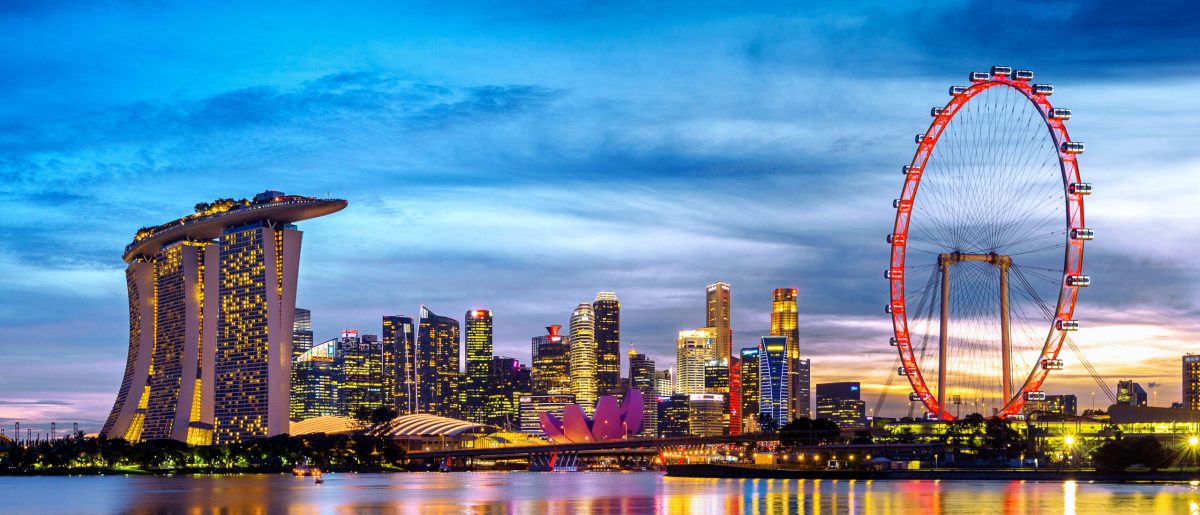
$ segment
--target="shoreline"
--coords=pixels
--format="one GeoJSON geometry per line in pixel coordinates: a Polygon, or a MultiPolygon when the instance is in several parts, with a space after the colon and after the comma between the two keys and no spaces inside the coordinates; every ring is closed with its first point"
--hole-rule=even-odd
{"type": "Polygon", "coordinates": [[[831,470],[789,469],[741,465],[681,464],[667,466],[666,477],[698,478],[749,479],[886,480],[1014,481],[1081,481],[1115,483],[1186,483],[1200,480],[1200,471],[1158,471],[1102,472],[1094,470],[998,469],[944,469],[874,471],[870,470],[831,470]]]}

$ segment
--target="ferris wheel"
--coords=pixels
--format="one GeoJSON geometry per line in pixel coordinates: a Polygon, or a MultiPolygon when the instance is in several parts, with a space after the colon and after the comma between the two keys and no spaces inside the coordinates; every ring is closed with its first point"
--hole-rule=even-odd
{"type": "Polygon", "coordinates": [[[1070,139],[1064,124],[1071,116],[1071,110],[1052,106],[1053,85],[1032,83],[1034,72],[995,65],[990,72],[970,72],[970,85],[950,87],[950,102],[930,110],[933,120],[927,131],[916,136],[917,150],[910,164],[903,167],[904,184],[901,196],[892,203],[896,211],[894,230],[886,238],[891,247],[890,266],[885,273],[890,285],[890,301],[885,310],[891,314],[895,334],[891,341],[900,355],[898,374],[907,377],[912,387],[910,401],[922,403],[931,419],[954,420],[966,410],[1005,418],[1019,415],[1026,402],[1046,400],[1040,386],[1050,372],[1064,368],[1059,354],[1068,333],[1080,328],[1074,312],[1079,289],[1090,285],[1090,278],[1082,273],[1084,243],[1095,235],[1084,223],[1084,198],[1093,188],[1080,180],[1077,158],[1084,150],[1084,144],[1070,139]]]}

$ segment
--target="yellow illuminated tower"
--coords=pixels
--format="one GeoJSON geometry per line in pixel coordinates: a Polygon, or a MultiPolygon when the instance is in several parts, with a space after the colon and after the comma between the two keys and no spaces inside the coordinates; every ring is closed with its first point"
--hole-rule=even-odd
{"type": "Polygon", "coordinates": [[[730,292],[730,285],[724,282],[719,282],[706,286],[706,327],[714,329],[714,345],[715,359],[730,362],[732,349],[732,333],[730,323],[731,297],[730,292]]]}
{"type": "Polygon", "coordinates": [[[593,305],[584,303],[577,306],[571,316],[569,324],[570,328],[570,359],[571,393],[575,395],[576,402],[589,414],[594,408],[597,397],[596,361],[595,320],[593,305]]]}
{"type": "Polygon", "coordinates": [[[460,364],[460,323],[452,318],[437,315],[424,306],[420,307],[416,359],[417,366],[415,378],[417,397],[416,408],[417,412],[455,418],[461,415],[458,389],[461,383],[459,370],[460,364]]]}
{"type": "Polygon", "coordinates": [[[158,226],[141,228],[124,252],[129,300],[130,332],[128,357],[120,390],[101,432],[110,438],[124,438],[131,441],[164,438],[199,444],[234,441],[285,433],[288,427],[292,351],[295,311],[295,283],[299,257],[300,233],[289,223],[325,215],[345,208],[345,200],[309,198],[268,191],[249,199],[224,199],[196,205],[194,213],[158,226]]]}
{"type": "Polygon", "coordinates": [[[675,386],[675,393],[690,394],[706,394],[705,377],[705,370],[707,363],[715,359],[715,328],[702,328],[695,330],[686,330],[678,332],[677,346],[675,386]]]}
{"type": "Polygon", "coordinates": [[[620,304],[615,292],[599,292],[596,296],[593,306],[595,321],[595,336],[597,352],[597,389],[599,395],[618,394],[625,393],[619,391],[620,373],[620,304]]]}
{"type": "Polygon", "coordinates": [[[459,389],[460,402],[465,420],[484,424],[494,415],[487,410],[493,356],[493,319],[491,310],[475,309],[467,311],[465,315],[466,325],[465,345],[466,353],[466,371],[463,383],[459,389]]]}
{"type": "Polygon", "coordinates": [[[786,337],[789,378],[790,412],[794,417],[811,417],[811,408],[808,363],[801,361],[799,348],[798,313],[797,300],[798,290],[794,288],[776,288],[773,293],[770,335],[786,337]]]}

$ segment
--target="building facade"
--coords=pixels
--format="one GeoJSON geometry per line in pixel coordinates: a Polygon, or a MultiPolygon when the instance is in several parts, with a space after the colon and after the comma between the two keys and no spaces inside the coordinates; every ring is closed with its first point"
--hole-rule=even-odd
{"type": "Polygon", "coordinates": [[[668,369],[666,370],[656,370],[655,375],[655,380],[654,384],[655,392],[658,396],[671,396],[674,392],[673,369],[668,369]]]}
{"type": "Polygon", "coordinates": [[[596,359],[595,320],[594,311],[591,304],[579,304],[570,317],[570,358],[571,392],[585,412],[590,414],[594,407],[597,397],[596,359]]]}
{"type": "Polygon", "coordinates": [[[742,428],[746,433],[751,431],[749,424],[757,420],[760,399],[759,352],[757,347],[741,349],[739,363],[741,382],[741,396],[740,400],[742,428]]]}
{"type": "Polygon", "coordinates": [[[541,413],[550,413],[560,420],[562,419],[565,406],[575,404],[575,396],[568,394],[557,394],[553,395],[527,395],[519,398],[520,432],[528,434],[539,435],[543,434],[539,418],[541,413]]]}
{"type": "Polygon", "coordinates": [[[770,336],[783,336],[787,338],[790,378],[791,412],[797,417],[810,415],[811,400],[807,395],[809,391],[808,384],[801,384],[801,371],[808,368],[801,368],[800,359],[798,319],[798,306],[797,302],[798,290],[794,288],[778,288],[773,291],[770,336]]]}
{"type": "Polygon", "coordinates": [[[781,336],[765,336],[760,339],[758,351],[759,398],[758,419],[760,424],[769,417],[778,429],[792,420],[789,390],[790,386],[790,361],[787,354],[786,338],[781,336]]]}
{"type": "Polygon", "coordinates": [[[704,329],[679,331],[677,345],[675,387],[672,393],[701,394],[706,393],[705,380],[705,369],[708,363],[716,358],[714,331],[710,328],[704,329]]]}
{"type": "Polygon", "coordinates": [[[376,335],[361,334],[356,330],[343,330],[338,343],[335,364],[341,375],[338,390],[338,412],[340,416],[353,417],[361,410],[372,410],[384,406],[391,407],[392,403],[384,395],[384,378],[383,345],[376,335]]]}
{"type": "Polygon", "coordinates": [[[792,374],[793,386],[798,390],[792,397],[794,400],[794,406],[796,410],[792,412],[795,418],[804,417],[812,418],[812,399],[810,386],[811,384],[811,359],[799,359],[792,362],[796,365],[796,373],[792,374]]]}
{"type": "Polygon", "coordinates": [[[1182,357],[1182,404],[1185,409],[1196,410],[1200,410],[1200,354],[1195,354],[1189,353],[1182,357]]]}
{"type": "Polygon", "coordinates": [[[842,429],[857,429],[867,427],[865,402],[861,400],[861,385],[857,382],[839,382],[835,383],[817,384],[817,417],[832,420],[842,429]]]}
{"type": "Polygon", "coordinates": [[[663,438],[689,436],[690,432],[689,417],[689,404],[690,396],[686,394],[675,394],[667,396],[659,396],[657,399],[659,431],[659,436],[663,438]]]}
{"type": "Polygon", "coordinates": [[[619,395],[624,393],[619,384],[621,372],[620,353],[620,302],[614,292],[598,292],[593,303],[595,340],[596,344],[596,379],[598,395],[619,395]]]}
{"type": "Polygon", "coordinates": [[[415,354],[415,325],[412,317],[400,315],[382,316],[382,338],[384,358],[385,388],[390,391],[394,410],[400,415],[415,413],[415,373],[416,369],[415,354]]]}
{"type": "Polygon", "coordinates": [[[292,361],[293,381],[291,387],[291,421],[301,421],[318,417],[339,415],[339,388],[341,380],[341,369],[336,364],[338,345],[338,339],[332,339],[313,346],[292,361]]]}
{"type": "Polygon", "coordinates": [[[658,410],[655,400],[657,396],[655,387],[656,377],[655,362],[643,354],[631,350],[628,355],[630,369],[629,374],[630,388],[639,390],[645,400],[643,408],[643,427],[639,435],[649,437],[656,436],[658,424],[657,417],[658,410]]]}
{"type": "Polygon", "coordinates": [[[491,385],[489,381],[492,377],[493,353],[493,320],[491,311],[482,309],[468,310],[465,315],[466,325],[465,345],[466,349],[466,371],[463,383],[458,392],[465,420],[477,423],[485,423],[492,415],[487,408],[491,385]]]}
{"type": "Polygon", "coordinates": [[[731,298],[730,285],[723,282],[718,282],[707,286],[706,291],[706,326],[712,328],[714,343],[714,359],[729,361],[731,357],[732,341],[732,333],[730,321],[731,313],[731,298]]]}
{"type": "Polygon", "coordinates": [[[557,325],[546,326],[547,334],[533,337],[532,344],[531,392],[534,396],[557,395],[571,395],[570,356],[570,339],[560,334],[561,326],[557,325]]]}
{"type": "Polygon", "coordinates": [[[719,394],[690,394],[688,398],[688,418],[689,434],[693,436],[725,436],[728,426],[725,407],[726,403],[726,396],[719,394]]]}
{"type": "Polygon", "coordinates": [[[1117,403],[1140,407],[1146,407],[1148,404],[1148,397],[1147,393],[1141,385],[1131,380],[1123,380],[1118,381],[1116,395],[1117,403]]]}
{"type": "Polygon", "coordinates": [[[458,389],[460,382],[460,323],[452,318],[437,315],[422,305],[419,319],[416,357],[417,367],[415,379],[417,395],[416,408],[418,412],[452,418],[460,418],[460,411],[458,389]]]}

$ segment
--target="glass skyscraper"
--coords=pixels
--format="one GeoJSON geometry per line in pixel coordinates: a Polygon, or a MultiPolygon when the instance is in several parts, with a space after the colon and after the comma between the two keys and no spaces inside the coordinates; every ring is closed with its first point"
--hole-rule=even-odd
{"type": "Polygon", "coordinates": [[[391,400],[386,398],[384,380],[385,374],[383,344],[376,335],[360,334],[355,330],[344,330],[338,343],[335,366],[339,369],[341,375],[338,392],[338,411],[341,416],[354,417],[361,410],[373,410],[383,406],[391,407],[391,400]]]}
{"type": "Polygon", "coordinates": [[[760,396],[759,361],[759,351],[757,347],[740,349],[741,399],[741,414],[743,426],[743,431],[749,432],[755,429],[748,425],[748,421],[757,420],[760,396]]]}
{"type": "Polygon", "coordinates": [[[575,397],[578,404],[589,414],[594,410],[597,397],[596,364],[596,350],[594,316],[594,310],[591,304],[579,304],[573,312],[570,319],[570,358],[571,392],[575,397]]]}
{"type": "Polygon", "coordinates": [[[465,315],[466,325],[466,373],[458,393],[465,420],[485,424],[492,414],[487,412],[493,353],[493,322],[491,310],[476,309],[467,311],[465,315]]]}
{"type": "Polygon", "coordinates": [[[414,324],[411,316],[393,315],[382,317],[385,387],[390,390],[394,410],[401,415],[415,413],[415,372],[416,368],[414,338],[414,324]]]}
{"type": "Polygon", "coordinates": [[[809,384],[806,377],[808,370],[807,366],[802,367],[800,360],[797,295],[799,291],[794,288],[776,288],[773,293],[770,336],[783,336],[787,338],[790,379],[789,389],[791,396],[791,413],[798,417],[811,417],[811,402],[809,384]]]}
{"type": "Polygon", "coordinates": [[[338,405],[341,370],[335,363],[338,347],[338,339],[331,339],[312,347],[293,360],[292,364],[291,409],[291,420],[299,421],[322,416],[339,415],[338,405]]]}
{"type": "Polygon", "coordinates": [[[416,381],[417,399],[417,412],[455,418],[461,417],[458,390],[460,379],[460,323],[452,318],[437,315],[422,305],[418,330],[416,361],[417,365],[416,381]]]}
{"type": "Polygon", "coordinates": [[[789,360],[787,356],[787,338],[780,336],[765,336],[761,338],[758,350],[759,364],[759,419],[760,423],[768,416],[780,427],[791,421],[789,386],[789,360]]]}
{"type": "Polygon", "coordinates": [[[675,388],[673,393],[700,394],[706,393],[705,378],[707,364],[715,358],[714,332],[709,327],[704,329],[679,331],[677,344],[675,388]]]}
{"type": "Polygon", "coordinates": [[[596,376],[598,395],[622,394],[619,388],[620,376],[620,302],[614,292],[601,292],[596,295],[593,305],[595,320],[596,362],[596,376]]]}
{"type": "Polygon", "coordinates": [[[657,396],[655,389],[656,375],[655,362],[644,354],[631,350],[628,355],[630,368],[629,372],[630,388],[639,390],[644,398],[643,415],[643,427],[640,436],[652,437],[656,436],[658,424],[657,418],[657,407],[654,401],[657,396]]]}
{"type": "Polygon", "coordinates": [[[546,326],[547,334],[538,336],[532,338],[532,354],[533,360],[531,372],[531,393],[535,396],[558,395],[571,395],[570,356],[569,338],[560,335],[561,326],[557,325],[546,326]]]}

